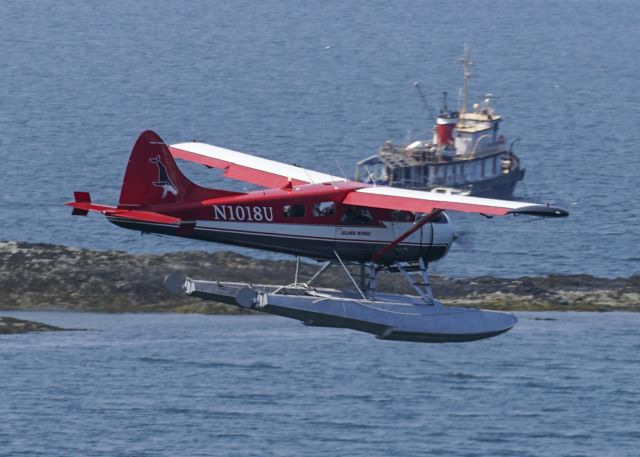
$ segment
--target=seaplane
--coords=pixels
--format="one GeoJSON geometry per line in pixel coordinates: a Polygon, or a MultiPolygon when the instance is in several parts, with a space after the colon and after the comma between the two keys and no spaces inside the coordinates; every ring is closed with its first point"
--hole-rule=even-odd
{"type": "Polygon", "coordinates": [[[297,260],[294,281],[278,285],[231,282],[190,278],[173,274],[165,278],[165,286],[171,291],[295,319],[309,326],[346,328],[369,333],[382,340],[425,342],[458,342],[479,340],[506,332],[516,324],[517,318],[511,313],[447,306],[435,298],[429,280],[428,265],[446,256],[456,236],[447,211],[475,213],[488,217],[514,215],[545,217],[565,217],[569,212],[557,206],[421,191],[368,184],[195,141],[168,145],[153,131],[147,130],[139,136],[130,155],[117,206],[94,204],[88,192],[74,192],[74,201],[66,203],[76,216],[98,211],[115,225],[137,231],[227,244],[293,255],[297,260]],[[176,158],[223,170],[223,176],[257,186],[257,190],[242,192],[201,187],[187,178],[177,165],[176,158]],[[377,277],[381,272],[404,275],[416,295],[394,294],[378,290],[377,277]],[[338,289],[315,287],[317,279],[331,266],[343,269],[353,287],[338,289]],[[323,262],[316,273],[305,282],[298,275],[301,257],[323,262]]]}

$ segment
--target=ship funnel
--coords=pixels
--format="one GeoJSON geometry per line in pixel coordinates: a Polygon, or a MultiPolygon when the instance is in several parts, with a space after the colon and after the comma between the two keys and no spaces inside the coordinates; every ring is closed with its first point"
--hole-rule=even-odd
{"type": "Polygon", "coordinates": [[[453,115],[456,113],[444,113],[437,117],[436,124],[436,132],[434,142],[439,145],[448,145],[454,143],[453,135],[453,131],[456,125],[457,121],[457,116],[453,115]]]}

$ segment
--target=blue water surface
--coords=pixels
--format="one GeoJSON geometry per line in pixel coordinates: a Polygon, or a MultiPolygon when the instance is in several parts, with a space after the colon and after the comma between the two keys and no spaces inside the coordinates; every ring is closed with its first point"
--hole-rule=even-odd
{"type": "MultiPolygon", "coordinates": [[[[3,184],[0,196],[0,238],[140,252],[199,249],[215,250],[228,248],[186,240],[141,236],[112,226],[100,217],[72,218],[64,204],[76,189],[91,191],[94,201],[115,204],[129,152],[140,131],[153,128],[168,142],[199,140],[341,175],[337,162],[350,175],[356,161],[372,153],[386,140],[406,141],[430,136],[432,120],[423,110],[412,83],[419,79],[432,107],[437,107],[443,89],[455,100],[462,77],[458,59],[466,42],[473,50],[471,97],[476,101],[487,91],[499,96],[498,107],[505,120],[503,130],[510,140],[520,139],[516,149],[527,171],[525,183],[517,188],[517,197],[562,205],[572,212],[568,220],[526,222],[522,219],[484,220],[478,216],[453,216],[462,237],[450,255],[434,267],[438,273],[452,276],[587,273],[608,277],[633,275],[640,271],[638,173],[640,168],[639,63],[634,57],[640,45],[640,14],[634,1],[548,0],[459,3],[412,1],[323,2],[271,1],[87,1],[0,1],[0,89],[0,157],[3,184]]],[[[197,182],[218,187],[228,185],[204,169],[192,166],[185,169],[197,182]]]]}
{"type": "Polygon", "coordinates": [[[2,314],[89,330],[85,331],[0,336],[0,455],[50,456],[55,455],[130,456],[277,456],[310,455],[356,456],[636,456],[640,434],[640,345],[637,335],[640,315],[628,313],[518,313],[520,324],[506,334],[476,343],[430,344],[377,341],[367,334],[346,330],[305,327],[294,321],[271,316],[133,315],[49,312],[14,312],[2,314]]]}

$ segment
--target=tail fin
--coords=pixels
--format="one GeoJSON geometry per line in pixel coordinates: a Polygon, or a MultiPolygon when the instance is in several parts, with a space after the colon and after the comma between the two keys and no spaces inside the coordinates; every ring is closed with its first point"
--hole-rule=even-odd
{"type": "MultiPolygon", "coordinates": [[[[151,206],[172,204],[191,203],[215,198],[241,195],[243,193],[223,190],[204,188],[190,181],[179,169],[167,146],[155,132],[148,130],[142,133],[138,138],[131,153],[122,186],[118,208],[132,210],[147,208],[151,206]]],[[[172,210],[176,210],[175,205],[172,210]]]]}
{"type": "Polygon", "coordinates": [[[138,207],[159,204],[179,203],[184,201],[191,188],[197,186],[187,179],[178,168],[165,143],[154,131],[146,130],[139,136],[131,153],[122,186],[119,202],[119,208],[138,207]]]}

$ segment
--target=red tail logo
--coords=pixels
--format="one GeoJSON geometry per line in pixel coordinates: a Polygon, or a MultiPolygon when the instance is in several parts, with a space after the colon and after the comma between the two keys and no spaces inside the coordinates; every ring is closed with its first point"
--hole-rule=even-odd
{"type": "Polygon", "coordinates": [[[151,183],[155,186],[163,189],[162,197],[160,198],[165,199],[170,192],[173,196],[178,196],[178,189],[177,187],[170,178],[168,173],[167,168],[163,163],[159,155],[156,156],[151,158],[150,157],[149,162],[157,165],[158,169],[158,180],[151,183]]]}

